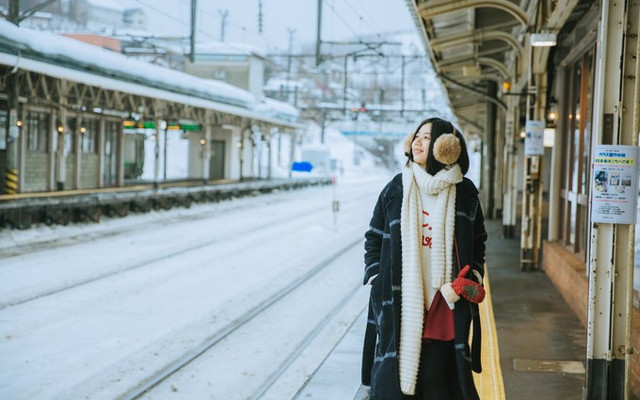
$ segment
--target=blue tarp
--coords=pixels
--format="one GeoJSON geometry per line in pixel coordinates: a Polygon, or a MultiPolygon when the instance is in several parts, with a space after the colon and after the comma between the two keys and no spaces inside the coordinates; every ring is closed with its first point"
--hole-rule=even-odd
{"type": "Polygon", "coordinates": [[[294,171],[309,172],[313,169],[313,165],[309,162],[305,161],[300,161],[302,162],[293,162],[292,165],[291,170],[294,171]]]}

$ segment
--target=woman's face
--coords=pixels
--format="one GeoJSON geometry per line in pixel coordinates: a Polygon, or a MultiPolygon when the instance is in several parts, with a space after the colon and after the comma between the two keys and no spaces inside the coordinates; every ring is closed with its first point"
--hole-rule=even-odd
{"type": "Polygon", "coordinates": [[[425,123],[419,130],[416,134],[412,143],[412,153],[414,162],[426,168],[426,164],[431,137],[431,131],[432,123],[425,123]]]}

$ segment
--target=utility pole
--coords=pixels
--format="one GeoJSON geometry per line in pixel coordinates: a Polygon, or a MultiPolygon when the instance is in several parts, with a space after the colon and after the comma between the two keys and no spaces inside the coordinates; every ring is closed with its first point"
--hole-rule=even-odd
{"type": "Polygon", "coordinates": [[[347,100],[347,96],[348,74],[348,56],[344,56],[344,69],[343,74],[344,72],[343,83],[343,115],[346,116],[347,100]]]}
{"type": "Polygon", "coordinates": [[[321,35],[322,13],[322,0],[317,0],[317,26],[316,47],[315,58],[317,67],[320,64],[321,60],[321,35]]]}
{"type": "Polygon", "coordinates": [[[288,56],[287,65],[287,100],[289,99],[290,91],[290,83],[291,71],[292,61],[293,41],[294,35],[296,31],[296,30],[292,28],[288,28],[289,38],[288,56]]]}
{"type": "Polygon", "coordinates": [[[258,30],[261,35],[263,34],[263,17],[262,4],[262,0],[259,0],[258,3],[258,30]]]}
{"type": "Polygon", "coordinates": [[[327,78],[327,70],[323,68],[323,78],[324,84],[322,90],[322,102],[321,129],[321,143],[324,144],[325,142],[325,131],[326,123],[327,109],[324,104],[326,97],[325,92],[328,86],[327,78]]]}
{"type": "Polygon", "coordinates": [[[404,116],[405,100],[404,95],[405,97],[405,64],[406,64],[404,55],[402,55],[401,60],[401,107],[400,116],[402,117],[404,116]]]}
{"type": "Polygon", "coordinates": [[[10,0],[9,4],[9,8],[8,21],[16,25],[20,24],[19,23],[19,0],[10,0]]]}
{"type": "Polygon", "coordinates": [[[190,38],[190,62],[193,63],[195,62],[195,42],[196,26],[196,22],[197,0],[191,0],[191,15],[190,38]]]}
{"type": "Polygon", "coordinates": [[[221,27],[220,40],[221,42],[225,42],[226,25],[227,23],[228,10],[225,9],[224,11],[222,10],[218,10],[218,12],[221,18],[221,27]]]}

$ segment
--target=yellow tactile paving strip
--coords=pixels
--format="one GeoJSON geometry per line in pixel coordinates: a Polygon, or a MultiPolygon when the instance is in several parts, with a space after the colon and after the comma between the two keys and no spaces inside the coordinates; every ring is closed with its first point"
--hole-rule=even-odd
{"type": "Polygon", "coordinates": [[[482,400],[505,400],[504,384],[501,370],[497,335],[494,317],[488,272],[485,268],[484,285],[487,293],[484,301],[480,304],[479,309],[481,319],[482,337],[481,353],[483,372],[480,374],[474,374],[474,379],[479,395],[482,400]]]}

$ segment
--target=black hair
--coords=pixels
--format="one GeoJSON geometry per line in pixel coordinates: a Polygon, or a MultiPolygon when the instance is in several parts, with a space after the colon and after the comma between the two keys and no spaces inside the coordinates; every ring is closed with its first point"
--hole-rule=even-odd
{"type": "MultiPolygon", "coordinates": [[[[446,166],[445,165],[437,161],[433,155],[433,147],[435,142],[440,135],[447,133],[453,133],[459,139],[460,143],[461,152],[457,162],[459,164],[462,174],[465,175],[468,171],[470,162],[465,140],[461,132],[455,128],[451,122],[438,118],[429,118],[422,121],[417,127],[414,132],[412,142],[419,130],[427,123],[431,123],[431,136],[426,163],[426,170],[429,174],[434,175],[446,166]]],[[[414,161],[409,142],[409,147],[404,154],[408,157],[407,163],[414,161]]]]}

